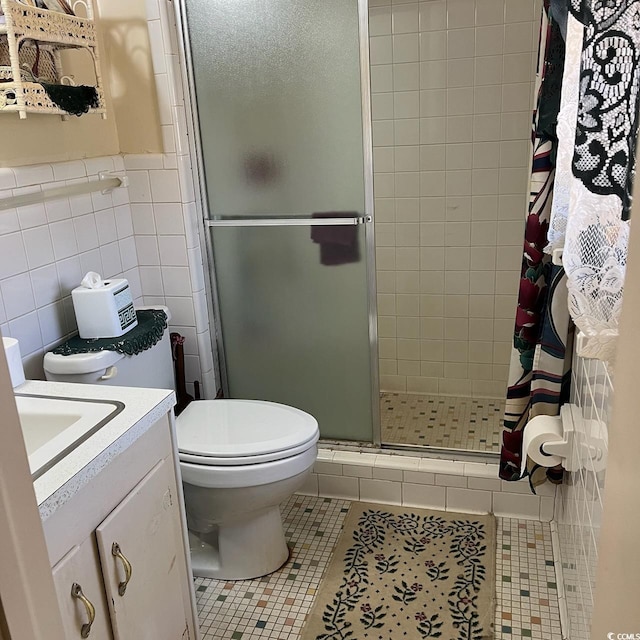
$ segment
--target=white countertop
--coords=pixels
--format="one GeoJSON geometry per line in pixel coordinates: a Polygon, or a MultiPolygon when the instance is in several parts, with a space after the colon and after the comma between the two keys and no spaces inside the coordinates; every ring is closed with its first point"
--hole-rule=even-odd
{"type": "Polygon", "coordinates": [[[45,520],[100,472],[114,457],[127,448],[175,405],[175,395],[173,391],[158,389],[135,388],[42,381],[28,381],[15,389],[15,393],[21,395],[48,396],[66,399],[89,399],[122,402],[125,408],[100,429],[34,482],[34,487],[41,518],[45,520]]]}

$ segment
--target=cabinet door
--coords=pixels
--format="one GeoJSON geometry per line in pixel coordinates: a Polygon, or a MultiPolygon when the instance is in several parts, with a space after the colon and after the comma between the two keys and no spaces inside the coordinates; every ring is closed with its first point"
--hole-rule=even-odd
{"type": "Polygon", "coordinates": [[[95,538],[92,534],[79,546],[72,549],[56,564],[52,571],[67,640],[73,640],[87,637],[93,640],[112,640],[111,628],[104,590],[103,580],[95,538]],[[94,615],[90,612],[93,606],[94,615]]]}
{"type": "Polygon", "coordinates": [[[158,463],[149,473],[97,528],[96,533],[115,640],[181,640],[186,636],[187,618],[184,606],[182,581],[188,579],[180,569],[181,563],[177,561],[177,554],[184,552],[177,535],[180,521],[177,497],[171,492],[173,471],[169,458],[158,463]]]}

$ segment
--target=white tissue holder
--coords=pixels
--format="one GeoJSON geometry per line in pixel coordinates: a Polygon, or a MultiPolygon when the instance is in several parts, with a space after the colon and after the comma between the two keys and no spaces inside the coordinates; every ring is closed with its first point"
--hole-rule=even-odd
{"type": "Polygon", "coordinates": [[[137,317],[133,304],[132,297],[127,279],[111,279],[103,280],[96,272],[89,272],[85,276],[80,286],[73,289],[71,293],[80,338],[87,339],[110,338],[119,337],[137,326],[137,317]]]}
{"type": "MultiPolygon", "coordinates": [[[[579,407],[570,403],[561,406],[560,415],[552,418],[562,428],[563,436],[562,441],[551,441],[543,443],[540,447],[540,452],[547,456],[557,456],[562,458],[562,467],[569,472],[575,472],[583,468],[589,468],[588,461],[590,461],[592,470],[602,469],[606,464],[606,442],[602,437],[606,432],[598,420],[585,420],[579,407]]],[[[550,416],[536,416],[530,421],[531,425],[539,418],[548,420],[550,416]]]]}
{"type": "MultiPolygon", "coordinates": [[[[550,456],[557,456],[562,458],[562,467],[568,471],[576,471],[579,467],[574,465],[574,461],[572,458],[574,450],[575,432],[574,422],[572,412],[573,405],[565,404],[560,408],[560,416],[556,416],[551,418],[561,428],[563,435],[563,440],[544,442],[540,447],[540,451],[543,455],[550,456]]],[[[550,417],[541,415],[533,418],[530,422],[532,426],[540,419],[548,421],[550,417]]]]}

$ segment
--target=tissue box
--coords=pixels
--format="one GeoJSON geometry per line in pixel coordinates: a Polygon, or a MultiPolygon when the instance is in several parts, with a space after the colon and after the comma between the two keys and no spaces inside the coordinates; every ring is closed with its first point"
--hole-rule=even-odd
{"type": "Polygon", "coordinates": [[[137,318],[127,279],[104,280],[101,285],[94,288],[80,286],[72,290],[72,299],[80,337],[86,339],[119,337],[137,325],[137,318]]]}

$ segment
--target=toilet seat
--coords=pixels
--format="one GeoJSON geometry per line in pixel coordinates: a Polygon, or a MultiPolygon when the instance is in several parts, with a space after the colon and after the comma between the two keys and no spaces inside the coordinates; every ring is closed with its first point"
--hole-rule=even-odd
{"type": "Polygon", "coordinates": [[[314,446],[319,437],[315,436],[306,442],[292,448],[266,454],[260,454],[251,456],[219,457],[188,453],[179,450],[179,457],[180,461],[198,465],[213,466],[240,466],[257,464],[285,459],[299,454],[314,446]]]}
{"type": "Polygon", "coordinates": [[[182,462],[211,467],[239,466],[260,464],[287,459],[305,452],[315,445],[319,437],[317,421],[310,415],[295,408],[272,402],[249,400],[224,400],[200,401],[191,403],[176,420],[179,457],[182,462]]]}
{"type": "Polygon", "coordinates": [[[180,465],[182,478],[185,483],[201,487],[222,489],[255,487],[288,480],[311,469],[317,458],[317,448],[314,443],[307,450],[292,456],[273,461],[253,464],[215,466],[210,464],[194,464],[180,459],[180,465]]]}

